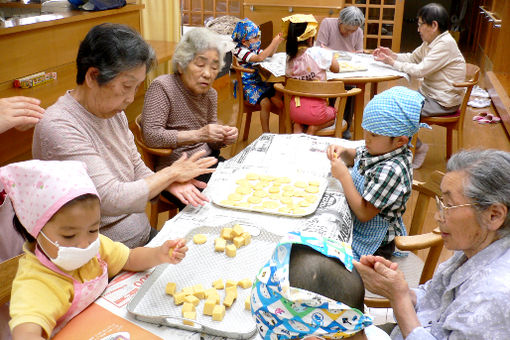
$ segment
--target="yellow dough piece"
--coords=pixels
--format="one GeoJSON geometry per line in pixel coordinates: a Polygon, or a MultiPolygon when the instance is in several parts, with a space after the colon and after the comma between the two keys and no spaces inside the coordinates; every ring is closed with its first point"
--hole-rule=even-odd
{"type": "Polygon", "coordinates": [[[285,204],[289,205],[287,204],[292,204],[293,201],[291,197],[282,197],[280,201],[281,201],[281,203],[285,204]]]}
{"type": "Polygon", "coordinates": [[[308,186],[305,190],[306,192],[311,193],[317,193],[319,192],[319,188],[316,186],[308,186]]]}
{"type": "Polygon", "coordinates": [[[308,194],[308,195],[305,196],[305,200],[311,203],[313,203],[317,201],[317,196],[308,194]]]}
{"type": "Polygon", "coordinates": [[[313,181],[309,181],[308,184],[310,186],[320,186],[320,182],[319,181],[311,180],[313,181]]]}
{"type": "Polygon", "coordinates": [[[266,209],[264,206],[260,205],[258,206],[254,206],[253,205],[252,210],[263,211],[266,209]]]}
{"type": "Polygon", "coordinates": [[[237,281],[236,283],[235,281],[236,285],[227,287],[225,289],[225,295],[228,296],[230,295],[234,297],[235,298],[237,298],[237,281]]]}
{"type": "Polygon", "coordinates": [[[251,279],[246,278],[239,281],[238,282],[238,286],[244,289],[250,288],[252,286],[252,282],[251,279]]]}
{"type": "Polygon", "coordinates": [[[200,302],[200,301],[196,296],[192,295],[189,295],[185,297],[184,301],[190,303],[191,303],[195,306],[197,306],[200,302]]]}
{"type": "Polygon", "coordinates": [[[226,240],[222,238],[217,238],[215,241],[215,251],[218,252],[224,252],[226,245],[226,240]]]}
{"type": "Polygon", "coordinates": [[[236,298],[232,295],[226,295],[223,302],[223,305],[227,307],[231,307],[231,306],[235,300],[236,298]]]}
{"type": "Polygon", "coordinates": [[[236,193],[242,195],[246,195],[250,193],[251,193],[252,189],[250,187],[246,186],[240,186],[235,189],[236,193]]]}
{"type": "Polygon", "coordinates": [[[225,306],[221,305],[215,305],[212,314],[212,319],[215,321],[222,321],[223,318],[225,314],[225,306]]]}
{"type": "Polygon", "coordinates": [[[179,305],[183,303],[187,295],[183,292],[178,292],[173,295],[174,299],[174,303],[175,305],[179,305]]]}
{"type": "Polygon", "coordinates": [[[267,192],[266,192],[263,190],[256,190],[253,194],[253,196],[263,198],[268,196],[267,192]]]}
{"type": "Polygon", "coordinates": [[[277,193],[270,193],[268,197],[273,200],[279,200],[281,197],[281,195],[277,193]]]}
{"type": "Polygon", "coordinates": [[[212,285],[214,288],[219,290],[224,289],[224,284],[222,279],[221,278],[217,280],[212,283],[212,285]]]}
{"type": "Polygon", "coordinates": [[[183,305],[182,309],[182,313],[187,312],[192,312],[196,311],[196,306],[191,303],[185,302],[183,305]]]}
{"type": "Polygon", "coordinates": [[[269,209],[275,209],[280,205],[277,202],[273,201],[266,201],[262,203],[262,206],[269,209]]]}
{"type": "Polygon", "coordinates": [[[233,235],[234,237],[242,235],[244,231],[244,229],[241,225],[237,224],[235,224],[232,229],[233,231],[233,235]]]}
{"type": "Polygon", "coordinates": [[[263,181],[258,182],[255,186],[255,189],[258,189],[259,190],[264,188],[268,186],[269,186],[269,182],[263,181]]]}
{"type": "Polygon", "coordinates": [[[261,181],[265,181],[269,182],[274,181],[276,177],[268,175],[261,175],[260,178],[261,181]]]}
{"type": "Polygon", "coordinates": [[[205,297],[207,299],[208,299],[216,294],[218,294],[217,290],[215,289],[217,288],[211,287],[213,288],[209,288],[204,291],[205,297]]]}
{"type": "Polygon", "coordinates": [[[226,246],[225,251],[227,256],[230,257],[234,257],[236,256],[236,252],[237,248],[234,244],[230,244],[226,246]]]}
{"type": "Polygon", "coordinates": [[[204,304],[203,313],[204,315],[208,315],[212,316],[214,308],[216,305],[216,301],[213,299],[207,299],[204,304]]]}
{"type": "Polygon", "coordinates": [[[292,192],[294,191],[294,187],[290,185],[287,185],[283,187],[282,190],[286,192],[287,191],[292,191],[292,192]]]}
{"type": "Polygon", "coordinates": [[[269,188],[268,191],[270,193],[279,193],[280,191],[280,187],[276,186],[273,186],[269,188]]]}
{"type": "Polygon", "coordinates": [[[278,210],[279,212],[284,213],[289,213],[291,212],[291,208],[285,207],[280,207],[278,210]]]}
{"type": "Polygon", "coordinates": [[[227,288],[232,287],[236,287],[238,282],[233,280],[227,280],[225,283],[225,288],[227,292],[227,288]]]}
{"type": "Polygon", "coordinates": [[[251,234],[247,232],[244,232],[242,235],[242,236],[244,240],[244,245],[246,246],[251,243],[251,234]]]}
{"type": "Polygon", "coordinates": [[[227,206],[233,206],[235,202],[231,200],[222,200],[221,202],[220,200],[220,205],[227,206]]]}
{"type": "Polygon", "coordinates": [[[176,290],[176,283],[174,282],[170,282],[166,284],[165,292],[166,294],[174,296],[173,295],[175,294],[176,290]]]}
{"type": "Polygon", "coordinates": [[[185,325],[193,326],[194,324],[195,323],[187,319],[197,320],[196,319],[196,312],[184,312],[183,315],[183,323],[185,325]]]}
{"type": "Polygon", "coordinates": [[[246,200],[249,202],[253,204],[257,204],[261,202],[263,198],[255,196],[251,196],[246,200]]]}
{"type": "Polygon", "coordinates": [[[259,179],[259,175],[258,175],[254,173],[249,173],[246,175],[246,179],[249,180],[255,180],[259,179]]]}
{"type": "Polygon", "coordinates": [[[295,187],[299,188],[303,188],[307,187],[307,186],[306,182],[302,181],[296,181],[294,184],[295,187]]]}
{"type": "Polygon", "coordinates": [[[282,197],[292,197],[294,194],[294,192],[292,191],[285,191],[282,193],[282,197]]]}
{"type": "Polygon", "coordinates": [[[302,208],[297,208],[293,209],[292,213],[295,215],[301,215],[306,214],[306,210],[302,208]]]}
{"type": "Polygon", "coordinates": [[[237,184],[241,186],[248,186],[250,183],[251,182],[247,179],[239,179],[236,181],[236,185],[237,184]]]}
{"type": "Polygon", "coordinates": [[[275,182],[284,184],[285,183],[290,183],[291,181],[291,179],[287,177],[279,177],[275,179],[275,182]]]}
{"type": "Polygon", "coordinates": [[[302,190],[297,190],[295,191],[293,196],[296,197],[305,197],[306,193],[302,190]]]}
{"type": "Polygon", "coordinates": [[[194,286],[193,287],[193,295],[199,299],[204,299],[205,297],[205,291],[203,286],[201,285],[203,284],[198,284],[194,286]]]}
{"type": "Polygon", "coordinates": [[[194,294],[193,293],[193,288],[191,287],[184,287],[182,290],[182,291],[186,296],[194,294]]]}
{"type": "Polygon", "coordinates": [[[234,201],[234,202],[242,200],[243,196],[237,193],[233,193],[228,196],[228,200],[234,201]]]}
{"type": "Polygon", "coordinates": [[[223,228],[221,233],[221,237],[226,240],[231,240],[233,238],[232,231],[233,231],[232,228],[225,227],[227,228],[223,228]]]}
{"type": "Polygon", "coordinates": [[[233,206],[247,208],[251,205],[250,204],[249,202],[237,202],[233,204],[235,205],[233,206]]]}
{"type": "Polygon", "coordinates": [[[303,200],[299,202],[299,206],[302,207],[309,207],[312,203],[305,200],[303,200]]]}
{"type": "Polygon", "coordinates": [[[239,248],[243,246],[244,246],[244,238],[242,236],[238,236],[233,238],[233,242],[236,247],[239,248]]]}
{"type": "Polygon", "coordinates": [[[193,237],[193,242],[196,244],[201,244],[206,243],[207,239],[206,235],[202,234],[195,234],[193,237]]]}
{"type": "Polygon", "coordinates": [[[247,295],[246,299],[245,300],[245,310],[250,311],[251,311],[251,304],[250,295],[247,295]]]}

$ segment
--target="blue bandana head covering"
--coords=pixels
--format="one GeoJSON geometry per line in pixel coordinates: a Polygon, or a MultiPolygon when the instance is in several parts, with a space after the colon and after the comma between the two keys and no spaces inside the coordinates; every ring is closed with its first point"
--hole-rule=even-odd
{"type": "Polygon", "coordinates": [[[234,29],[231,37],[234,42],[237,43],[237,46],[242,45],[242,40],[249,40],[256,37],[260,35],[260,31],[259,27],[247,18],[245,18],[237,23],[234,29]]]}
{"type": "Polygon", "coordinates": [[[292,244],[302,244],[312,248],[325,256],[339,259],[350,272],[353,267],[353,262],[352,250],[349,244],[322,237],[318,234],[298,232],[291,232],[282,238],[269,261],[263,266],[257,276],[251,292],[251,310],[257,325],[257,329],[264,340],[294,339],[312,335],[332,339],[346,338],[351,336],[372,324],[372,318],[358,310],[343,303],[303,289],[290,287],[289,276],[289,266],[292,244]]]}
{"type": "Polygon", "coordinates": [[[367,105],[364,110],[362,124],[362,128],[375,134],[392,137],[406,136],[411,137],[418,132],[420,127],[430,127],[426,124],[420,124],[420,115],[425,97],[418,92],[414,91],[402,86],[395,86],[375,96],[367,105]]]}

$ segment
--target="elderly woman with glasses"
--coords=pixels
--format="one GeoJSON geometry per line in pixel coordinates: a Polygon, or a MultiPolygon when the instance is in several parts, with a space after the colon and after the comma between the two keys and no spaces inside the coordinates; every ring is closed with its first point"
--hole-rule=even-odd
{"type": "MultiPolygon", "coordinates": [[[[449,14],[441,4],[431,3],[422,7],[418,12],[417,18],[418,30],[423,43],[411,53],[396,53],[385,47],[379,47],[374,52],[374,58],[387,64],[414,77],[423,79],[418,91],[426,98],[421,115],[426,117],[450,115],[458,111],[464,95],[464,88],[453,87],[453,83],[464,82],[466,73],[466,67],[465,60],[454,39],[449,32],[449,14]]],[[[422,143],[418,139],[416,152],[412,168],[420,168],[428,150],[428,145],[422,143]]]]}
{"type": "MultiPolygon", "coordinates": [[[[185,34],[177,46],[173,56],[172,63],[174,73],[159,76],[151,84],[145,96],[141,123],[144,140],[149,147],[174,149],[170,156],[160,157],[156,160],[155,166],[157,170],[170,166],[184,154],[192,155],[202,152],[204,156],[211,156],[221,161],[225,160],[220,156],[220,149],[235,142],[238,135],[237,128],[219,123],[217,115],[217,93],[212,85],[223,65],[224,54],[219,44],[219,35],[206,28],[195,28],[185,34]]],[[[176,190],[161,193],[168,199],[181,208],[188,204],[195,206],[204,204],[208,199],[202,194],[198,188],[205,188],[205,183],[210,179],[210,174],[205,174],[192,182],[184,183],[176,190]]]]}
{"type": "Polygon", "coordinates": [[[442,198],[438,200],[438,211],[435,216],[446,248],[455,252],[451,258],[439,266],[431,280],[415,289],[410,289],[402,273],[394,263],[379,257],[367,256],[354,264],[361,276],[367,289],[390,300],[398,326],[394,328],[391,334],[392,339],[508,339],[510,324],[510,310],[507,305],[510,294],[510,200],[510,153],[496,150],[470,150],[457,153],[448,161],[447,172],[441,183],[442,198]]]}

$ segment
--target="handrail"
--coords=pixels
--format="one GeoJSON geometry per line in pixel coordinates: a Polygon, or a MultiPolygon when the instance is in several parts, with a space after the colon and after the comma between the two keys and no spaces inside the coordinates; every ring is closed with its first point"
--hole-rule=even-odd
{"type": "Polygon", "coordinates": [[[495,25],[497,25],[501,24],[502,20],[501,19],[497,19],[494,12],[488,10],[483,6],[479,6],[480,10],[481,10],[480,14],[485,14],[487,18],[488,16],[490,22],[494,22],[495,25]]]}

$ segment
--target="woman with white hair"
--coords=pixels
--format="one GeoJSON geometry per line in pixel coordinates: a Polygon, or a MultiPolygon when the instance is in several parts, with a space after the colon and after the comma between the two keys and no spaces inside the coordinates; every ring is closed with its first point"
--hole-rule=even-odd
{"type": "MultiPolygon", "coordinates": [[[[446,248],[455,252],[451,258],[439,266],[432,279],[415,289],[410,289],[397,265],[380,257],[366,256],[354,264],[361,276],[367,289],[389,299],[398,325],[391,333],[392,339],[508,339],[510,326],[510,310],[508,306],[510,271],[510,152],[495,150],[466,150],[453,155],[447,165],[447,170],[440,187],[443,194],[441,198],[436,198],[438,210],[435,215],[446,248]]],[[[385,325],[388,332],[391,325],[385,325]]]]}
{"type": "MultiPolygon", "coordinates": [[[[219,124],[217,117],[217,92],[211,86],[222,67],[224,54],[219,44],[218,35],[206,28],[196,28],[186,33],[177,46],[173,56],[172,62],[174,73],[160,76],[153,81],[146,93],[141,123],[144,140],[149,147],[174,149],[169,157],[159,157],[156,162],[156,170],[163,168],[172,164],[181,157],[183,153],[190,155],[200,152],[204,152],[204,156],[211,156],[223,161],[219,154],[221,148],[235,142],[238,135],[237,128],[219,124]]],[[[210,177],[210,173],[199,177],[191,183],[183,183],[180,189],[172,192],[163,192],[164,196],[182,208],[186,204],[199,205],[209,200],[197,188],[203,188],[210,177]]]]}
{"type": "Polygon", "coordinates": [[[325,47],[338,51],[359,52],[363,52],[363,28],[365,20],[364,16],[360,9],[354,6],[348,6],[341,10],[338,19],[334,18],[324,18],[321,22],[316,42],[316,46],[325,47]]]}

